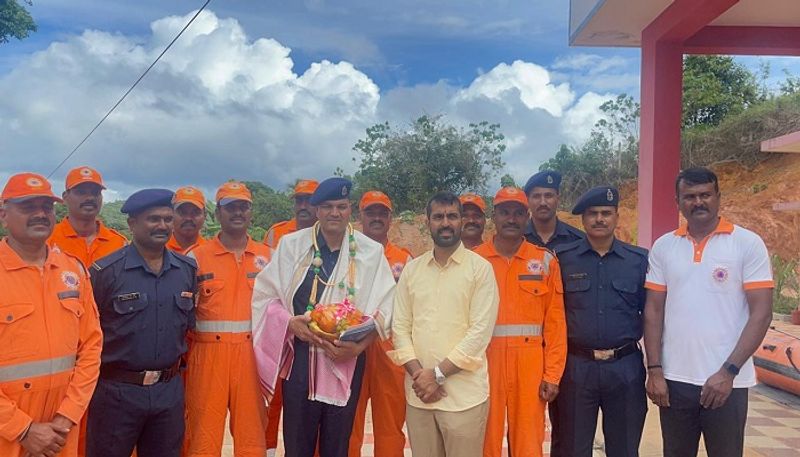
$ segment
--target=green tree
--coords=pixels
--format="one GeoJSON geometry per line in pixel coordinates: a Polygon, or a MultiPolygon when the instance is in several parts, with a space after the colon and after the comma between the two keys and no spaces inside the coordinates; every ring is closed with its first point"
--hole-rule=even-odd
{"type": "MultiPolygon", "coordinates": [[[[28,37],[30,33],[36,31],[37,27],[32,17],[25,7],[21,5],[17,0],[0,0],[0,44],[9,42],[10,38],[14,38],[21,40],[28,37]]],[[[25,4],[32,5],[32,0],[23,0],[25,4]]]]}
{"type": "Polygon", "coordinates": [[[489,180],[495,176],[504,165],[502,155],[506,147],[498,124],[491,124],[485,121],[462,128],[446,123],[441,116],[422,116],[411,123],[407,128],[395,129],[387,122],[368,127],[365,138],[358,140],[353,149],[357,155],[353,160],[360,160],[358,169],[353,176],[354,186],[353,194],[356,199],[365,191],[376,189],[386,192],[393,201],[398,213],[406,210],[419,211],[434,192],[445,190],[460,193],[467,190],[485,193],[489,180]]]}
{"type": "Polygon", "coordinates": [[[509,174],[506,174],[501,177],[500,182],[502,187],[518,187],[513,177],[509,174]]]}
{"type": "Polygon", "coordinates": [[[253,199],[253,219],[250,234],[254,239],[261,240],[269,227],[277,222],[290,219],[293,215],[293,202],[290,195],[290,191],[282,192],[276,191],[270,187],[260,182],[252,181],[245,181],[244,183],[251,192],[253,199]]]}
{"type": "Polygon", "coordinates": [[[718,125],[726,116],[739,113],[761,100],[759,88],[755,76],[744,66],[735,62],[731,56],[699,56],[691,55],[685,57],[683,63],[683,107],[682,124],[684,128],[718,125]]]}

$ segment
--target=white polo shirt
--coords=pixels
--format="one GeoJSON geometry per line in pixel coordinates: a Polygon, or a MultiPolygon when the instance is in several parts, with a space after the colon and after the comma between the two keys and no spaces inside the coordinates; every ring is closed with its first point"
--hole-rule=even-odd
{"type": "MultiPolygon", "coordinates": [[[[686,225],[659,238],[650,251],[646,288],[666,292],[662,356],[663,373],[666,379],[702,386],[710,376],[717,372],[732,352],[749,317],[749,310],[745,290],[774,287],[769,255],[762,239],[756,234],[721,218],[716,230],[697,244],[688,234],[686,225]]],[[[752,358],[749,357],[734,380],[734,388],[751,387],[757,383],[752,358]]]]}

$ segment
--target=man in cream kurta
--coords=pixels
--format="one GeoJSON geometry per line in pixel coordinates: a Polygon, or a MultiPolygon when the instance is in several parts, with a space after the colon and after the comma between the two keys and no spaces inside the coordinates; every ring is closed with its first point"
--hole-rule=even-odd
{"type": "Polygon", "coordinates": [[[281,241],[269,265],[257,276],[254,288],[252,313],[254,342],[262,383],[269,393],[274,392],[276,378],[266,374],[260,355],[277,351],[279,359],[284,360],[288,354],[293,354],[293,361],[283,365],[284,439],[287,456],[311,457],[318,445],[321,457],[345,457],[364,369],[364,349],[377,337],[388,338],[395,283],[382,246],[349,226],[350,208],[349,194],[352,183],[341,178],[330,178],[321,183],[312,196],[312,203],[317,209],[318,225],[286,235],[281,241]],[[309,318],[305,313],[310,302],[326,304],[343,302],[348,297],[359,310],[376,320],[376,332],[357,343],[324,341],[308,329],[309,318]],[[355,262],[355,276],[351,282],[348,273],[350,262],[355,262]],[[315,298],[314,293],[315,269],[319,274],[315,298]],[[317,256],[322,260],[316,269],[311,262],[317,256]],[[281,328],[282,333],[276,339],[276,330],[281,328]]]}
{"type": "Polygon", "coordinates": [[[388,353],[394,362],[406,368],[406,397],[408,404],[406,419],[413,454],[431,457],[477,457],[482,455],[488,408],[489,385],[485,352],[492,335],[498,311],[499,295],[491,264],[479,255],[465,248],[461,242],[461,204],[457,196],[450,193],[438,193],[429,201],[427,208],[428,224],[435,248],[408,263],[398,283],[392,327],[395,350],[388,353]]]}

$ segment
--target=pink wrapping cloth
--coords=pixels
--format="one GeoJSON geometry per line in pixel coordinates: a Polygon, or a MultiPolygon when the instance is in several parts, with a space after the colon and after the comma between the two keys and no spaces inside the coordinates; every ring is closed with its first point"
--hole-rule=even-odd
{"type": "MultiPolygon", "coordinates": [[[[288,323],[292,315],[278,298],[268,301],[267,309],[258,325],[263,328],[259,337],[253,342],[257,368],[262,389],[270,401],[279,379],[288,379],[290,375],[294,356],[294,336],[288,333],[288,323]]],[[[337,406],[345,406],[351,394],[351,383],[356,364],[356,358],[339,362],[334,362],[324,354],[322,349],[311,346],[309,350],[309,399],[337,406]]]]}

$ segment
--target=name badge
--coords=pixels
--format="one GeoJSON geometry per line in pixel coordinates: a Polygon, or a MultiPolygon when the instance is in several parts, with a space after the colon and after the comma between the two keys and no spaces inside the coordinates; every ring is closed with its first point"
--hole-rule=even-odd
{"type": "Polygon", "coordinates": [[[140,298],[140,293],[136,292],[132,292],[134,293],[129,293],[120,295],[116,298],[120,301],[126,301],[135,300],[140,298]]]}
{"type": "Polygon", "coordinates": [[[182,292],[181,293],[181,297],[184,298],[193,298],[193,293],[189,291],[184,291],[182,292]]]}
{"type": "Polygon", "coordinates": [[[574,273],[567,276],[568,279],[587,279],[588,275],[587,273],[583,272],[581,273],[574,273]]]}

